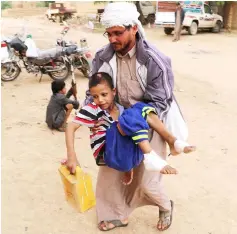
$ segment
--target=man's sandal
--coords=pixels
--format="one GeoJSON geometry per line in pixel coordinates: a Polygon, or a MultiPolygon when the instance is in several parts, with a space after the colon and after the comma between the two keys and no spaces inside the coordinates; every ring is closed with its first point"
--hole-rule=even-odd
{"type": "Polygon", "coordinates": [[[120,220],[112,220],[108,221],[101,221],[98,225],[99,230],[102,231],[109,231],[115,228],[120,227],[124,227],[128,226],[128,223],[122,223],[122,221],[120,220]],[[114,227],[110,227],[110,224],[114,225],[112,226],[114,227]]]}
{"type": "Polygon", "coordinates": [[[171,205],[171,211],[169,212],[163,211],[159,211],[159,220],[157,225],[157,229],[160,231],[164,231],[168,229],[171,226],[173,217],[173,212],[174,202],[171,200],[170,199],[171,205]],[[162,229],[163,228],[159,228],[159,224],[160,220],[163,224],[165,222],[169,223],[166,227],[162,229]]]}

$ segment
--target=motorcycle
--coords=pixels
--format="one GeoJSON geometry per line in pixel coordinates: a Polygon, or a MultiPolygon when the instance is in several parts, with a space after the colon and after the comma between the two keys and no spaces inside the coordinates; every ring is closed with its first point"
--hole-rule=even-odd
{"type": "Polygon", "coordinates": [[[1,66],[5,72],[1,74],[1,79],[4,81],[10,81],[15,79],[20,75],[21,69],[20,62],[22,62],[24,66],[28,73],[33,73],[37,75],[41,72],[40,82],[43,74],[47,74],[54,80],[60,79],[61,80],[66,80],[70,73],[70,69],[69,64],[66,57],[74,52],[76,47],[72,46],[66,49],[59,46],[55,48],[53,48],[46,50],[39,50],[35,46],[33,56],[29,55],[30,48],[28,46],[34,44],[33,40],[29,34],[27,38],[24,43],[17,35],[11,40],[6,40],[4,41],[7,46],[9,53],[10,54],[14,53],[13,58],[10,63],[1,63],[1,66]],[[29,39],[27,43],[25,42],[29,39]]]}
{"type": "MultiPolygon", "coordinates": [[[[72,55],[71,55],[74,68],[75,68],[82,72],[85,77],[89,78],[90,73],[92,69],[92,54],[87,44],[87,42],[85,38],[82,38],[80,41],[80,47],[77,47],[76,51],[77,52],[72,55]]],[[[70,42],[65,41],[63,37],[66,35],[70,28],[67,26],[62,30],[61,34],[64,35],[56,41],[56,45],[64,47],[65,48],[73,46],[71,45],[77,46],[77,43],[75,42],[70,41],[70,42]]]]}
{"type": "Polygon", "coordinates": [[[21,71],[21,69],[18,64],[15,60],[13,51],[10,49],[5,41],[2,41],[1,44],[1,79],[4,81],[11,81],[17,78],[19,75],[21,71]]]}

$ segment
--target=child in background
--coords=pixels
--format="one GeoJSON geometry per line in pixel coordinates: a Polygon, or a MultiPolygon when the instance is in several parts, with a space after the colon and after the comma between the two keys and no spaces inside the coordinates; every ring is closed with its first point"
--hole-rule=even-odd
{"type": "Polygon", "coordinates": [[[79,102],[78,101],[74,101],[69,99],[72,94],[72,88],[71,88],[66,95],[66,86],[64,81],[60,80],[56,80],[51,83],[51,89],[53,94],[51,98],[47,107],[46,116],[46,122],[49,128],[51,129],[55,129],[62,132],[65,132],[65,127],[68,119],[73,108],[78,110],[79,106],[79,102]]]}

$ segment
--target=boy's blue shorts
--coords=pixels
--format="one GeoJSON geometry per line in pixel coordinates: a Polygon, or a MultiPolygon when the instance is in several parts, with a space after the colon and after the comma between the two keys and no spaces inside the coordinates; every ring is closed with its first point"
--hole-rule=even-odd
{"type": "Polygon", "coordinates": [[[150,105],[140,102],[132,106],[132,107],[125,110],[118,120],[122,129],[127,136],[122,136],[119,132],[117,128],[117,122],[114,122],[106,132],[106,139],[104,159],[106,165],[117,170],[122,171],[129,171],[133,168],[139,165],[143,161],[144,156],[141,150],[138,146],[137,143],[144,140],[148,140],[148,134],[149,126],[147,123],[146,118],[149,113],[152,112],[156,113],[155,108],[150,105]]]}

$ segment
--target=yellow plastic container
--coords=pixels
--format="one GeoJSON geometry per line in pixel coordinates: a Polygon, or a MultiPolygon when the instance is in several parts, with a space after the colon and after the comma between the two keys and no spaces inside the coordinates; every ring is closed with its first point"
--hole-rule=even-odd
{"type": "Polygon", "coordinates": [[[70,173],[66,166],[62,165],[59,169],[59,171],[64,187],[65,195],[66,199],[69,203],[70,204],[80,212],[84,212],[91,208],[95,206],[96,202],[95,197],[92,186],[92,180],[89,174],[83,172],[81,168],[77,166],[75,175],[71,174],[70,173]]]}

